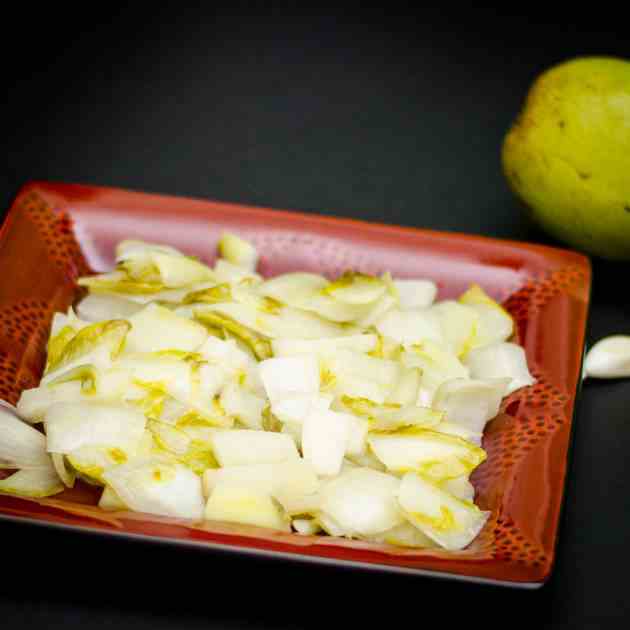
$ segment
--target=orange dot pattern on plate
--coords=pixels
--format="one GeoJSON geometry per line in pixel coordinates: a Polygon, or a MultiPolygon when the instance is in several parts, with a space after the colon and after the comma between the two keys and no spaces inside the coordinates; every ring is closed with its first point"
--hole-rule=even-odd
{"type": "Polygon", "coordinates": [[[17,403],[21,390],[37,386],[45,361],[45,352],[53,310],[50,304],[34,300],[28,300],[3,309],[0,313],[0,347],[9,349],[0,351],[0,397],[13,404],[17,403]],[[15,356],[24,356],[20,364],[15,360],[15,356]]]}
{"type": "Polygon", "coordinates": [[[67,281],[74,283],[79,276],[89,273],[89,268],[78,244],[73,235],[71,219],[66,213],[56,212],[36,193],[29,193],[20,201],[20,209],[35,225],[38,233],[45,243],[47,252],[53,265],[59,270],[67,281]]]}
{"type": "MultiPolygon", "coordinates": [[[[504,399],[499,416],[487,425],[484,435],[483,446],[489,458],[476,469],[471,478],[477,493],[477,500],[481,506],[501,503],[492,499],[496,492],[503,492],[502,481],[511,478],[510,472],[534,449],[544,440],[568,422],[566,406],[570,396],[548,378],[529,357],[530,370],[536,381],[534,385],[517,391],[504,399]]],[[[509,517],[500,513],[493,513],[491,517],[473,545],[478,551],[489,553],[495,558],[536,568],[547,563],[548,559],[540,543],[528,538],[509,517]]],[[[554,272],[544,277],[528,281],[521,289],[507,298],[503,304],[515,320],[515,336],[518,343],[526,337],[528,320],[543,308],[556,296],[584,282],[582,271],[568,267],[554,272]]]]}

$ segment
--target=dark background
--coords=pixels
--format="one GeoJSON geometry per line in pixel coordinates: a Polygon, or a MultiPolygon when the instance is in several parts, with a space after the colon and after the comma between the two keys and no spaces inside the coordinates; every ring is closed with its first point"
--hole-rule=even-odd
{"type": "MultiPolygon", "coordinates": [[[[530,222],[503,182],[499,158],[500,144],[534,77],[549,66],[579,54],[609,54],[630,58],[630,38],[624,21],[609,12],[600,17],[592,4],[588,14],[567,13],[553,18],[546,12],[497,13],[486,9],[465,12],[427,9],[415,15],[369,13],[292,16],[279,9],[188,12],[175,5],[141,14],[93,5],[93,13],[43,13],[32,5],[4,23],[3,75],[8,90],[0,127],[3,150],[0,186],[4,208],[20,185],[33,178],[112,186],[353,217],[416,226],[551,243],[530,222]]],[[[539,591],[525,592],[431,580],[247,560],[0,523],[0,618],[3,628],[276,628],[387,627],[430,624],[504,626],[522,622],[537,627],[628,627],[630,612],[627,575],[630,556],[630,482],[628,478],[630,381],[587,383],[581,398],[556,567],[552,580],[539,591]]],[[[594,286],[589,333],[590,343],[605,335],[630,331],[627,264],[594,261],[594,286]]]]}

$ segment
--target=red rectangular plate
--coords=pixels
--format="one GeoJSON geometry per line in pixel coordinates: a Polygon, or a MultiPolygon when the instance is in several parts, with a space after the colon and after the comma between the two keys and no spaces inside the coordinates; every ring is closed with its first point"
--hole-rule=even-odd
{"type": "Polygon", "coordinates": [[[262,254],[260,269],[264,276],[300,269],[334,276],[350,268],[368,273],[391,272],[394,277],[430,277],[439,284],[439,299],[457,296],[475,281],[504,304],[516,321],[517,341],[525,347],[530,368],[538,382],[507,397],[499,416],[487,425],[483,445],[489,457],[473,474],[477,505],[493,513],[483,531],[468,549],[458,552],[407,550],[328,537],[304,537],[241,526],[190,522],[130,513],[104,513],[95,507],[98,497],[96,489],[80,485],[53,498],[35,501],[0,495],[0,518],[33,522],[72,529],[274,557],[520,586],[539,586],[547,580],[552,569],[564,491],[576,396],[580,380],[591,278],[589,260],[574,252],[523,243],[482,237],[405,228],[208,201],[163,196],[89,186],[36,182],[25,185],[14,200],[0,234],[0,397],[15,404],[22,389],[37,386],[43,368],[45,347],[53,312],[67,310],[76,297],[75,279],[81,274],[112,268],[115,243],[128,237],[169,244],[212,263],[220,233],[228,228],[252,240],[262,254]]]}

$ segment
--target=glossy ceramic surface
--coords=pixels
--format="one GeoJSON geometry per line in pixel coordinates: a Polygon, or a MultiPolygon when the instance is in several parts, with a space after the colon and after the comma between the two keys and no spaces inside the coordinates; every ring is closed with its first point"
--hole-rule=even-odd
{"type": "Polygon", "coordinates": [[[551,573],[563,499],[576,395],[579,386],[590,288],[590,264],[578,253],[535,245],[450,233],[442,233],[205,201],[86,186],[35,182],[24,186],[15,199],[0,233],[0,397],[14,403],[22,389],[37,385],[44,363],[44,349],[53,312],[66,309],[77,298],[75,280],[79,275],[112,267],[114,245],[123,238],[137,238],[170,244],[211,263],[221,231],[229,228],[252,240],[262,253],[260,270],[265,276],[293,270],[311,270],[333,276],[350,268],[369,273],[391,272],[395,277],[430,277],[439,284],[439,299],[456,296],[475,281],[511,311],[517,325],[517,341],[524,345],[536,385],[517,391],[504,401],[500,415],[487,426],[483,444],[489,458],[473,475],[479,507],[493,512],[485,528],[468,549],[458,552],[406,550],[328,537],[308,537],[270,532],[251,527],[209,523],[200,524],[139,514],[102,512],[95,507],[99,491],[84,485],[39,502],[0,495],[0,518],[20,519],[96,532],[196,545],[207,548],[471,580],[526,586],[541,585],[551,573]]]}

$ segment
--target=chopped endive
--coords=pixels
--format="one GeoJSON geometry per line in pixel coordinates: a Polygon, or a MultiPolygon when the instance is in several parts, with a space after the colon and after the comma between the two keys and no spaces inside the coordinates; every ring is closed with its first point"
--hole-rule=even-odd
{"type": "Polygon", "coordinates": [[[253,245],[235,234],[226,231],[221,237],[218,243],[218,252],[221,257],[231,263],[252,271],[256,269],[258,261],[258,253],[253,245]]]}
{"type": "Polygon", "coordinates": [[[253,430],[228,430],[215,432],[212,437],[212,443],[214,455],[221,466],[229,466],[270,463],[276,463],[298,458],[299,454],[292,438],[284,434],[253,430]]]}
{"type": "Polygon", "coordinates": [[[21,417],[32,423],[36,423],[41,422],[48,408],[55,403],[60,402],[78,401],[83,399],[84,395],[81,382],[75,381],[63,383],[55,386],[39,385],[39,387],[23,390],[17,403],[17,409],[21,417]]]}
{"type": "MultiPolygon", "coordinates": [[[[459,549],[470,542],[487,517],[472,504],[475,491],[468,477],[486,456],[481,446],[484,424],[498,413],[504,395],[532,381],[522,347],[506,342],[515,328],[511,316],[475,284],[457,300],[436,301],[437,287],[430,279],[393,280],[389,272],[377,277],[351,270],[332,281],[318,274],[297,272],[264,279],[256,272],[257,251],[239,237],[229,233],[221,239],[219,257],[212,268],[168,245],[126,240],[117,246],[115,271],[79,280],[89,291],[77,308],[53,315],[45,375],[39,387],[22,392],[17,410],[28,423],[44,422],[45,435],[20,422],[30,434],[16,449],[11,430],[0,424],[0,466],[31,465],[5,481],[36,497],[82,482],[105,487],[98,505],[108,511],[138,511],[185,519],[215,519],[310,535],[325,534],[411,548],[459,549]],[[47,470],[53,484],[32,483],[27,473],[47,470]]],[[[604,370],[615,360],[604,355],[604,370]]]]}
{"type": "Polygon", "coordinates": [[[207,266],[193,258],[185,255],[173,248],[150,244],[139,241],[131,241],[121,244],[117,252],[117,260],[118,268],[124,270],[130,279],[142,282],[161,284],[170,288],[175,288],[187,286],[213,278],[211,271],[207,266]]]}
{"type": "Polygon", "coordinates": [[[470,429],[461,425],[446,421],[442,421],[442,422],[432,428],[432,429],[441,433],[458,437],[477,446],[481,446],[482,442],[482,433],[473,431],[470,429]]]}
{"type": "Polygon", "coordinates": [[[346,332],[342,326],[312,313],[288,306],[275,306],[270,309],[268,303],[225,302],[214,304],[199,304],[193,308],[193,315],[195,319],[203,323],[218,328],[224,327],[230,332],[238,336],[242,334],[234,324],[235,323],[249,331],[268,339],[283,338],[300,338],[315,339],[341,336],[346,332]],[[221,318],[225,320],[227,324],[222,323],[221,318]]]}
{"type": "Polygon", "coordinates": [[[259,365],[259,373],[269,399],[273,405],[288,397],[299,395],[314,395],[319,392],[320,384],[320,367],[317,358],[309,355],[304,356],[273,358],[262,361],[259,365]]]}
{"type": "Polygon", "coordinates": [[[150,458],[135,458],[126,463],[109,469],[103,475],[104,480],[131,510],[153,514],[190,519],[201,519],[203,515],[204,501],[200,477],[184,465],[158,457],[150,458]]]}
{"type": "Polygon", "coordinates": [[[295,300],[320,291],[328,284],[328,280],[323,276],[310,273],[286,273],[266,280],[257,287],[259,294],[273,298],[285,304],[290,304],[295,300]]]}
{"type": "Polygon", "coordinates": [[[49,452],[66,454],[85,446],[105,446],[127,450],[133,450],[138,446],[144,431],[146,420],[144,414],[125,406],[113,404],[76,402],[78,403],[57,403],[49,408],[45,416],[46,435],[46,447],[49,452]]]}
{"type": "Polygon", "coordinates": [[[123,448],[116,446],[102,446],[86,445],[73,450],[67,453],[66,457],[73,470],[81,474],[83,478],[98,483],[103,483],[103,474],[106,470],[124,463],[134,455],[136,454],[137,444],[131,447],[127,446],[123,448]]]}
{"type": "Polygon", "coordinates": [[[23,470],[19,470],[8,477],[4,479],[0,480],[0,493],[15,495],[34,498],[41,498],[57,494],[63,491],[64,486],[52,465],[46,468],[38,468],[23,470]]]}
{"type": "Polygon", "coordinates": [[[391,310],[376,322],[375,326],[380,334],[395,340],[401,344],[415,344],[430,341],[441,344],[443,337],[440,318],[435,311],[427,308],[410,311],[403,311],[396,309],[391,310]]]}
{"type": "Polygon", "coordinates": [[[315,535],[321,531],[321,528],[318,522],[314,519],[309,519],[304,518],[300,519],[293,519],[291,523],[296,532],[300,535],[308,536],[315,535]]]}
{"type": "Polygon", "coordinates": [[[234,264],[224,259],[219,258],[216,262],[212,270],[213,276],[218,283],[228,283],[235,284],[245,282],[250,282],[255,285],[260,283],[262,279],[257,273],[242,266],[234,264]]]}
{"type": "Polygon", "coordinates": [[[66,465],[65,455],[57,453],[51,453],[50,455],[54,469],[64,485],[70,488],[74,487],[76,479],[76,471],[66,465]]]}
{"type": "Polygon", "coordinates": [[[378,339],[376,335],[372,334],[347,335],[346,336],[317,339],[296,339],[298,338],[275,339],[271,342],[273,353],[275,357],[302,355],[307,355],[326,356],[334,353],[341,349],[345,349],[357,352],[368,353],[373,351],[377,346],[378,339]]]}
{"type": "Polygon", "coordinates": [[[204,515],[206,520],[222,521],[252,525],[289,532],[290,528],[290,520],[284,514],[281,508],[273,499],[270,494],[257,489],[236,485],[230,482],[223,482],[215,485],[205,507],[204,515]]]}
{"type": "Polygon", "coordinates": [[[259,397],[236,383],[232,382],[226,385],[221,392],[219,402],[225,413],[233,417],[242,424],[248,428],[253,429],[262,429],[262,412],[267,403],[266,399],[259,397]]]}
{"type": "Polygon", "coordinates": [[[462,501],[473,502],[475,494],[475,489],[466,474],[461,476],[444,480],[438,485],[444,490],[462,501]]]}
{"type": "Polygon", "coordinates": [[[418,367],[406,368],[403,367],[399,378],[395,385],[386,398],[385,403],[396,404],[402,406],[414,405],[418,402],[422,377],[422,372],[418,367]]]}
{"type": "Polygon", "coordinates": [[[302,450],[304,458],[312,464],[318,475],[331,477],[337,475],[341,469],[344,455],[348,449],[353,427],[352,418],[349,414],[335,412],[328,410],[314,410],[305,418],[302,429],[302,450]]]}
{"type": "Polygon", "coordinates": [[[420,530],[409,522],[405,522],[381,533],[367,537],[370,541],[381,544],[385,544],[402,547],[431,549],[435,549],[440,547],[437,543],[427,536],[420,530]]]}
{"type": "Polygon", "coordinates": [[[292,504],[301,498],[316,493],[320,485],[315,471],[310,463],[302,459],[289,459],[281,462],[234,466],[229,466],[205,471],[203,476],[204,492],[206,496],[210,496],[216,485],[228,483],[261,491],[271,495],[282,503],[292,504]]]}
{"type": "Polygon", "coordinates": [[[584,372],[587,377],[600,378],[622,378],[630,376],[630,336],[620,335],[613,335],[602,339],[592,346],[586,355],[584,362],[584,372]]]}
{"type": "Polygon", "coordinates": [[[435,394],[440,385],[446,381],[457,378],[467,379],[469,375],[469,369],[463,365],[456,356],[441,345],[430,341],[422,342],[424,343],[407,346],[401,358],[403,364],[408,368],[419,368],[422,372],[418,395],[417,404],[424,406],[432,406],[435,394]]]}
{"type": "Polygon", "coordinates": [[[499,304],[487,295],[479,285],[474,284],[457,299],[460,303],[471,307],[477,312],[478,316],[477,328],[473,347],[483,346],[494,342],[507,341],[511,336],[514,329],[514,322],[509,313],[499,304]]]}
{"type": "Polygon", "coordinates": [[[129,510],[127,506],[110,486],[105,486],[99,500],[98,507],[103,510],[108,511],[124,511],[129,510]]]}
{"type": "Polygon", "coordinates": [[[387,285],[383,280],[376,277],[356,272],[347,272],[323,288],[322,292],[333,297],[336,301],[347,304],[354,305],[363,305],[370,304],[378,300],[387,290],[387,285]]]}
{"type": "Polygon", "coordinates": [[[293,394],[280,398],[277,402],[272,405],[273,414],[283,423],[288,424],[302,425],[306,417],[313,411],[325,411],[329,409],[333,400],[333,396],[325,394],[293,394]]]}
{"type": "Polygon", "coordinates": [[[458,424],[474,433],[481,433],[486,423],[498,414],[502,399],[511,379],[493,379],[477,380],[457,378],[445,382],[439,387],[435,395],[434,407],[445,412],[447,422],[458,424]]]}
{"type": "Polygon", "coordinates": [[[392,432],[374,432],[369,434],[368,443],[371,449],[390,471],[399,473],[415,471],[435,481],[458,477],[469,473],[486,459],[486,453],[480,448],[460,438],[431,430],[413,427],[392,432]]]}
{"type": "Polygon", "coordinates": [[[118,295],[112,294],[99,294],[97,293],[88,295],[81,300],[77,306],[77,314],[83,319],[88,322],[99,322],[105,320],[127,319],[135,314],[143,308],[141,304],[118,295]]]}
{"type": "Polygon", "coordinates": [[[472,307],[453,300],[445,300],[432,306],[431,311],[436,314],[439,319],[443,342],[456,357],[463,357],[474,345],[476,340],[479,318],[478,312],[472,307]]]}
{"type": "Polygon", "coordinates": [[[232,289],[230,283],[222,283],[210,287],[189,292],[182,298],[182,304],[214,304],[232,301],[232,289]]]}
{"type": "Polygon", "coordinates": [[[506,342],[498,342],[471,350],[467,355],[464,362],[470,370],[471,378],[476,379],[506,378],[510,380],[504,395],[508,395],[521,388],[532,385],[535,381],[529,371],[524,349],[517,344],[506,342]]]}
{"type": "Polygon", "coordinates": [[[212,311],[194,308],[194,319],[210,329],[224,331],[236,337],[251,350],[258,360],[262,360],[268,358],[272,355],[271,347],[268,338],[253,329],[249,328],[230,316],[225,314],[212,311]]]}
{"type": "Polygon", "coordinates": [[[354,468],[325,483],[321,491],[322,500],[320,510],[327,517],[331,519],[350,536],[370,536],[386,531],[403,523],[404,518],[397,504],[396,493],[401,481],[393,476],[366,468],[354,468]]]}
{"type": "Polygon", "coordinates": [[[17,418],[14,414],[0,406],[0,468],[14,469],[12,468],[45,469],[52,467],[50,458],[46,451],[46,437],[36,429],[17,418]]]}
{"type": "Polygon", "coordinates": [[[419,474],[411,472],[404,475],[397,492],[398,502],[407,520],[431,539],[447,550],[460,550],[468,546],[483,527],[489,515],[470,502],[462,501],[425,479],[419,474]]]}
{"type": "Polygon", "coordinates": [[[367,419],[369,424],[370,430],[391,431],[405,427],[416,426],[428,428],[438,424],[444,419],[444,413],[434,409],[414,405],[402,406],[396,404],[386,403],[379,405],[367,399],[353,398],[344,395],[340,401],[341,408],[367,419]]]}
{"type": "Polygon", "coordinates": [[[437,287],[435,283],[429,280],[417,279],[419,280],[407,279],[394,279],[394,285],[398,293],[399,299],[399,308],[404,311],[425,308],[433,304],[437,293],[437,287]]]}
{"type": "Polygon", "coordinates": [[[84,364],[93,364],[100,368],[108,367],[112,359],[120,354],[131,326],[126,320],[111,320],[92,324],[81,329],[66,343],[61,351],[55,357],[53,362],[48,362],[45,376],[42,380],[42,384],[48,383],[63,372],[84,364]]]}
{"type": "Polygon", "coordinates": [[[136,353],[155,352],[169,349],[188,351],[194,351],[201,346],[207,336],[205,328],[199,324],[186,318],[178,316],[166,308],[153,304],[149,304],[142,310],[129,318],[131,329],[127,336],[125,347],[125,353],[136,353]]]}

